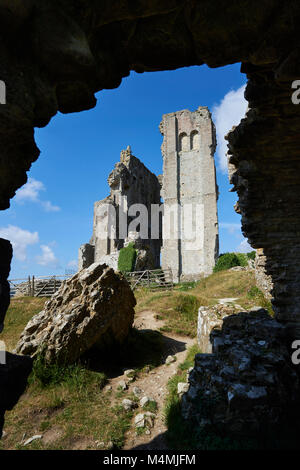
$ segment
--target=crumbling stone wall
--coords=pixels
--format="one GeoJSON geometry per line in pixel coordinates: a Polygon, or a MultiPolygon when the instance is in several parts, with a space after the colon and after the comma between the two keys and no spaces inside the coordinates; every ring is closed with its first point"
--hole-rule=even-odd
{"type": "Polygon", "coordinates": [[[288,427],[292,416],[295,419],[299,404],[299,379],[296,366],[292,364],[290,348],[285,342],[285,327],[270,316],[264,309],[254,311],[242,312],[225,317],[219,328],[212,331],[210,336],[212,347],[212,354],[196,354],[195,365],[189,376],[189,388],[182,400],[182,414],[195,428],[195,432],[207,434],[213,431],[216,435],[241,439],[250,437],[261,440],[267,437],[273,436],[272,445],[276,446],[274,437],[279,434],[283,427],[288,427]]]}
{"type": "Polygon", "coordinates": [[[144,165],[139,159],[132,155],[131,148],[129,147],[121,152],[120,160],[108,177],[108,181],[110,188],[110,195],[105,199],[95,202],[94,209],[93,234],[89,244],[82,245],[79,250],[79,270],[87,267],[96,262],[105,262],[116,270],[118,263],[118,253],[120,249],[134,238],[134,242],[138,244],[137,248],[149,250],[153,262],[148,266],[149,270],[160,266],[160,232],[156,239],[151,237],[151,230],[153,221],[151,208],[153,204],[160,205],[160,191],[161,187],[158,178],[151,172],[144,165]],[[140,213],[131,213],[129,209],[134,209],[134,204],[142,204],[147,211],[146,216],[146,234],[139,224],[134,231],[130,230],[130,223],[139,217],[140,213]],[[120,226],[124,222],[123,228],[120,226]]]}
{"type": "Polygon", "coordinates": [[[257,286],[262,290],[266,298],[271,299],[272,297],[273,284],[271,275],[268,275],[266,271],[266,266],[267,260],[262,249],[256,249],[256,255],[254,263],[254,270],[256,281],[257,286]]]}

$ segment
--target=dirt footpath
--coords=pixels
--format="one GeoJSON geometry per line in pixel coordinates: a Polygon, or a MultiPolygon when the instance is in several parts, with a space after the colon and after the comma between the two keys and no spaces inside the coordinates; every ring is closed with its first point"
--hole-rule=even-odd
{"type": "MultiPolygon", "coordinates": [[[[128,393],[132,392],[134,387],[139,387],[142,391],[141,397],[147,396],[153,399],[157,402],[157,408],[154,426],[145,433],[138,435],[133,421],[131,429],[127,432],[124,448],[122,449],[127,450],[135,448],[151,450],[168,450],[164,435],[167,429],[165,425],[163,412],[164,408],[164,401],[167,394],[167,384],[169,380],[176,372],[179,364],[185,360],[187,349],[194,344],[196,340],[188,337],[180,336],[167,333],[163,333],[166,354],[176,356],[176,361],[168,365],[164,364],[152,370],[147,374],[143,374],[143,376],[128,384],[128,393]]],[[[151,311],[145,311],[137,315],[135,321],[134,326],[140,330],[158,330],[165,322],[157,320],[155,312],[151,311]]],[[[112,379],[109,384],[112,388],[113,393],[117,391],[118,383],[122,380],[128,381],[126,376],[122,375],[112,379]]]]}

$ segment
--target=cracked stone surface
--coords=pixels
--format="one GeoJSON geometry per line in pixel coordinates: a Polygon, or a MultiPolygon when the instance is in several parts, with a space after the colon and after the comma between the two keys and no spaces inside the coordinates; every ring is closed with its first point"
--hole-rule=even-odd
{"type": "Polygon", "coordinates": [[[285,344],[285,327],[271,317],[263,308],[256,311],[242,312],[225,317],[221,328],[211,331],[212,354],[196,354],[195,359],[195,366],[189,374],[189,389],[182,397],[182,411],[184,418],[194,425],[198,432],[213,429],[222,435],[238,438],[261,435],[277,431],[293,417],[297,407],[299,392],[299,377],[296,369],[291,360],[291,352],[289,346],[285,344]]]}
{"type": "Polygon", "coordinates": [[[126,279],[120,274],[115,272],[104,264],[94,263],[89,268],[82,270],[71,278],[64,282],[60,288],[45,305],[44,310],[33,317],[26,326],[16,347],[16,352],[34,357],[41,353],[45,356],[46,362],[72,363],[93,347],[105,351],[114,345],[118,346],[124,342],[134,321],[134,308],[136,301],[133,293],[126,279]]]}

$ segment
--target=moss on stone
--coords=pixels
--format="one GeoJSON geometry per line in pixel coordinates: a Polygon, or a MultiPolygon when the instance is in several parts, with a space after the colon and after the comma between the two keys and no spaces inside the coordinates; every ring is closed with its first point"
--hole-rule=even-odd
{"type": "Polygon", "coordinates": [[[121,249],[119,254],[118,263],[118,270],[122,272],[130,272],[134,270],[136,258],[137,255],[136,250],[134,247],[134,243],[129,243],[128,246],[121,249]]]}

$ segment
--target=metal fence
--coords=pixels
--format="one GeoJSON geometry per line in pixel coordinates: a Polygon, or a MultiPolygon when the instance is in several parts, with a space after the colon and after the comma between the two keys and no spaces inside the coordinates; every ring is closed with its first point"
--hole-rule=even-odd
{"type": "Polygon", "coordinates": [[[28,278],[15,279],[11,279],[8,281],[10,285],[10,296],[13,297],[22,296],[45,297],[51,297],[59,288],[64,280],[70,278],[74,274],[66,274],[64,275],[32,276],[28,276],[28,278]]]}
{"type": "Polygon", "coordinates": [[[161,270],[157,269],[155,270],[135,271],[133,272],[125,273],[125,276],[133,290],[139,287],[146,287],[152,290],[169,290],[173,289],[173,278],[171,269],[161,270]]]}

